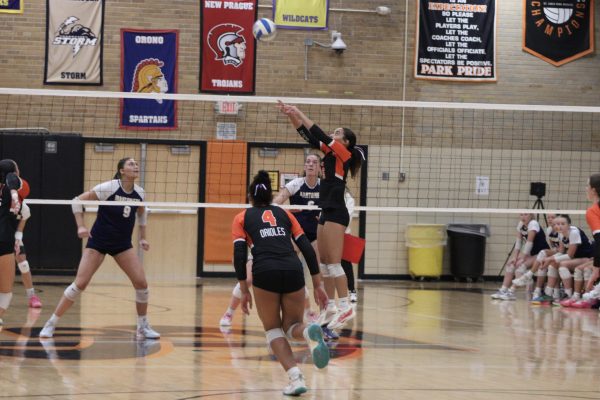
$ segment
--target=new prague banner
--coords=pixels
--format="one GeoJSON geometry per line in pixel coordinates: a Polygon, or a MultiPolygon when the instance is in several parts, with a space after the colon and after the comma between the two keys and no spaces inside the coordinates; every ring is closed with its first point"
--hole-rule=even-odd
{"type": "Polygon", "coordinates": [[[0,13],[23,13],[23,1],[21,0],[0,0],[0,13]]]}
{"type": "Polygon", "coordinates": [[[246,94],[255,94],[255,71],[256,51],[255,40],[252,33],[252,27],[257,17],[257,0],[237,0],[221,1],[201,0],[201,36],[200,91],[204,92],[246,94]]]}
{"type": "MultiPolygon", "coordinates": [[[[178,30],[143,30],[121,29],[121,52],[122,57],[121,80],[121,91],[139,93],[177,93],[177,78],[178,30]]],[[[121,99],[121,118],[120,127],[127,129],[176,129],[177,125],[176,110],[176,104],[175,100],[151,99],[121,99]]]]}
{"type": "Polygon", "coordinates": [[[497,80],[495,65],[495,33],[496,5],[495,0],[467,0],[458,4],[452,0],[419,0],[419,9],[417,15],[417,38],[415,62],[415,77],[423,79],[455,80],[476,82],[497,80]]]}
{"type": "Polygon", "coordinates": [[[523,27],[523,50],[555,66],[559,66],[582,57],[594,51],[594,0],[540,0],[536,1],[524,0],[523,27]]]}
{"type": "Polygon", "coordinates": [[[327,29],[328,23],[328,0],[274,0],[273,15],[273,19],[278,28],[291,29],[303,29],[312,30],[327,29]]]}
{"type": "Polygon", "coordinates": [[[102,64],[104,0],[47,0],[47,22],[45,72],[44,84],[50,84],[102,85],[102,64]]]}

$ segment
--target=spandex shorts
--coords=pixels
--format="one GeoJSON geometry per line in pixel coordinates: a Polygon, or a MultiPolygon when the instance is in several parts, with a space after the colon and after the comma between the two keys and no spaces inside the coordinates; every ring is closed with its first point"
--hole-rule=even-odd
{"type": "Polygon", "coordinates": [[[110,256],[114,256],[125,251],[130,249],[133,247],[131,243],[112,246],[105,245],[96,243],[90,238],[87,243],[86,248],[93,249],[103,254],[109,254],[110,256]]]}
{"type": "Polygon", "coordinates": [[[301,289],[305,286],[304,275],[302,270],[270,270],[253,274],[253,286],[268,291],[282,294],[295,292],[301,289]]]}
{"type": "Polygon", "coordinates": [[[324,225],[326,221],[337,223],[347,227],[349,225],[350,219],[348,212],[345,206],[337,208],[331,208],[323,209],[320,216],[319,220],[319,224],[324,225]]]}

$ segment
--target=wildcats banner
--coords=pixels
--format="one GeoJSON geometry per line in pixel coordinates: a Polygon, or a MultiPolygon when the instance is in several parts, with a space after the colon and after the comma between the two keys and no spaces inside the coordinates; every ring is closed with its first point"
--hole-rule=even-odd
{"type": "Polygon", "coordinates": [[[495,81],[497,79],[495,66],[496,52],[495,38],[496,14],[496,5],[495,0],[468,0],[458,3],[453,0],[419,0],[419,9],[417,15],[417,40],[415,62],[415,77],[423,79],[453,80],[475,82],[495,81]]]}
{"type": "Polygon", "coordinates": [[[273,19],[278,28],[291,29],[307,29],[312,30],[327,29],[328,23],[328,0],[274,0],[273,11],[273,19]]]}
{"type": "MultiPolygon", "coordinates": [[[[177,74],[178,30],[137,30],[121,29],[121,49],[122,57],[121,80],[121,91],[139,93],[177,93],[177,74]]],[[[121,120],[120,127],[127,129],[173,129],[177,128],[176,109],[176,104],[175,100],[151,99],[122,99],[121,104],[121,120]]]]}
{"type": "Polygon", "coordinates": [[[47,23],[45,73],[44,84],[51,84],[102,85],[102,61],[104,0],[47,0],[47,23]]]}
{"type": "Polygon", "coordinates": [[[257,17],[257,0],[237,0],[223,1],[201,0],[201,73],[200,91],[205,92],[247,94],[255,94],[255,71],[256,51],[255,40],[252,33],[252,27],[257,17]]]}
{"type": "Polygon", "coordinates": [[[555,66],[559,66],[594,52],[594,5],[593,0],[540,0],[536,1],[524,0],[523,25],[523,50],[555,66]]]}
{"type": "Polygon", "coordinates": [[[0,13],[23,13],[23,1],[21,0],[0,0],[0,13]]]}

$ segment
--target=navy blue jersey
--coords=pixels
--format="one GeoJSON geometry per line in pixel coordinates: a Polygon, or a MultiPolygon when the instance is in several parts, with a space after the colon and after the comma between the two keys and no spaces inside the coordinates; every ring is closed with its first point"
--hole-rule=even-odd
{"type": "Polygon", "coordinates": [[[587,258],[592,256],[592,246],[589,240],[583,231],[579,228],[575,226],[570,226],[569,235],[567,236],[561,234],[560,238],[562,242],[566,253],[568,249],[569,245],[574,244],[578,245],[575,253],[573,258],[587,258]]]}
{"type": "Polygon", "coordinates": [[[519,222],[517,229],[521,237],[523,245],[525,244],[528,238],[528,233],[532,230],[536,232],[533,242],[533,247],[530,254],[534,255],[538,254],[541,250],[547,249],[549,248],[544,231],[541,228],[539,224],[536,220],[531,220],[526,226],[521,222],[519,222]]]}
{"type": "Polygon", "coordinates": [[[131,243],[131,238],[135,223],[138,206],[135,204],[144,200],[144,190],[140,187],[134,184],[134,189],[130,192],[126,192],[121,185],[120,180],[112,180],[95,186],[92,190],[97,196],[99,200],[105,201],[124,201],[131,202],[131,206],[99,206],[96,220],[90,232],[94,242],[109,247],[114,247],[125,246],[131,243]]]}
{"type": "Polygon", "coordinates": [[[547,227],[546,231],[546,235],[547,241],[550,246],[550,249],[554,250],[558,250],[560,246],[561,241],[559,237],[559,233],[555,231],[552,227],[547,227]]]}
{"type": "MultiPolygon", "coordinates": [[[[310,187],[306,182],[304,177],[294,179],[284,186],[291,195],[289,199],[291,205],[320,205],[319,197],[320,183],[318,178],[315,187],[310,187]]],[[[318,224],[319,210],[300,210],[293,213],[302,228],[307,235],[308,236],[316,237],[316,233],[318,224]]]]}
{"type": "Polygon", "coordinates": [[[17,216],[10,211],[12,200],[10,188],[5,184],[0,184],[0,242],[9,243],[14,243],[14,235],[16,231],[18,223],[17,216]]]}

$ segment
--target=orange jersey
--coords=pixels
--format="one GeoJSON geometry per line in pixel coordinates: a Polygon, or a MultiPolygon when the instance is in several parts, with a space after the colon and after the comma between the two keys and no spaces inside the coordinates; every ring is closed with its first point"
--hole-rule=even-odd
{"type": "Polygon", "coordinates": [[[596,203],[587,209],[586,214],[586,220],[591,231],[592,231],[592,235],[597,234],[595,233],[600,233],[600,206],[596,203]]]}

